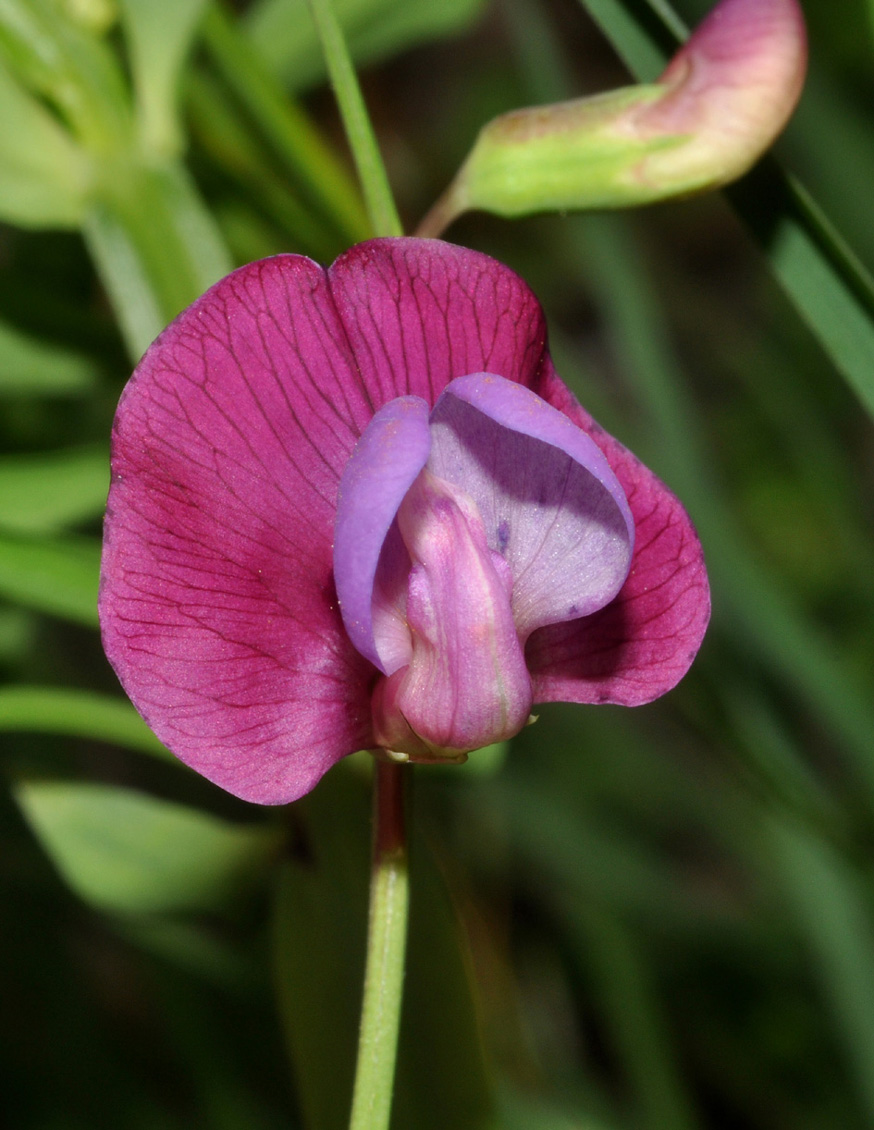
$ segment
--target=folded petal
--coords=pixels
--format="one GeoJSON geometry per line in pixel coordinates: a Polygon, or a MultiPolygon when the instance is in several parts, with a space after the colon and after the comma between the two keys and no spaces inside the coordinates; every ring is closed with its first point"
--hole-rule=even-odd
{"type": "Polygon", "coordinates": [[[405,613],[413,636],[410,663],[377,686],[374,698],[375,731],[380,745],[420,761],[459,760],[468,752],[516,735],[528,719],[531,706],[531,683],[513,617],[510,600],[512,576],[505,560],[489,548],[483,523],[474,501],[463,491],[424,470],[406,496],[398,513],[398,525],[412,562],[405,613]]]}
{"type": "MultiPolygon", "coordinates": [[[[390,528],[405,496],[427,460],[431,444],[428,404],[419,397],[407,396],[394,399],[377,412],[358,443],[344,470],[340,483],[334,542],[334,571],[336,588],[346,630],[355,648],[385,674],[389,674],[403,662],[409,662],[408,654],[396,657],[389,629],[374,634],[374,588],[380,556],[390,528]]],[[[403,546],[398,546],[401,552],[408,572],[410,563],[403,546]]]]}
{"type": "Polygon", "coordinates": [[[537,392],[583,429],[604,453],[624,490],[635,521],[636,537],[630,573],[615,601],[586,619],[541,628],[530,637],[525,655],[533,678],[535,702],[553,701],[642,705],[667,692],[684,676],[700,646],[710,615],[709,587],[700,542],[686,511],[670,490],[630,452],[596,424],[547,365],[537,392]]]}
{"type": "Polygon", "coordinates": [[[578,426],[531,391],[491,374],[473,374],[451,382],[431,413],[433,440],[429,470],[469,492],[479,508],[490,546],[506,558],[513,577],[512,613],[522,642],[538,627],[591,614],[615,598],[627,576],[634,539],[634,524],[623,491],[601,451],[578,426]]]}

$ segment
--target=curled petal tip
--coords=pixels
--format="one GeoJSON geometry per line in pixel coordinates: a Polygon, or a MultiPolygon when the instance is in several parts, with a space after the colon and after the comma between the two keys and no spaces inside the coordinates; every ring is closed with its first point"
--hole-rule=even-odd
{"type": "Polygon", "coordinates": [[[636,172],[641,178],[654,183],[688,180],[690,187],[716,187],[739,177],[761,156],[784,128],[800,97],[806,71],[807,43],[804,21],[797,0],[722,0],[696,29],[660,77],[658,85],[667,88],[667,94],[644,107],[633,121],[634,132],[647,136],[685,136],[690,140],[645,159],[636,172]]]}

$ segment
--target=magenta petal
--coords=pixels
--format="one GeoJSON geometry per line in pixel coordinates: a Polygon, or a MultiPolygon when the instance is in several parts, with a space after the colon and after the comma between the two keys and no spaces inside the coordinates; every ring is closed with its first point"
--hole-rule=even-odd
{"type": "Polygon", "coordinates": [[[617,598],[607,607],[584,620],[544,627],[531,636],[525,654],[534,681],[534,702],[553,701],[642,705],[669,691],[686,673],[702,642],[710,614],[710,594],[701,545],[684,507],[668,488],[628,450],[597,425],[548,366],[538,392],[590,435],[609,461],[626,494],[636,525],[635,549],[629,576],[617,598]]]}
{"type": "Polygon", "coordinates": [[[507,558],[513,577],[513,613],[520,640],[542,625],[588,616],[615,598],[627,576],[634,539],[634,524],[624,493],[604,456],[591,439],[566,416],[526,388],[490,374],[472,374],[454,381],[447,387],[432,414],[433,447],[428,466],[437,475],[465,489],[477,503],[491,547],[507,558]]]}
{"type": "Polygon", "coordinates": [[[395,397],[406,394],[419,395],[433,405],[445,386],[456,377],[483,371],[498,373],[507,379],[529,385],[535,380],[545,351],[546,331],[542,310],[529,288],[512,270],[486,255],[438,240],[405,238],[376,240],[354,246],[328,269],[332,293],[374,410],[395,397]]]}
{"type": "MultiPolygon", "coordinates": [[[[374,743],[370,701],[375,669],[353,645],[342,623],[334,584],[332,543],[340,477],[368,423],[382,406],[402,395],[421,396],[432,406],[450,380],[487,371],[530,387],[588,432],[606,455],[629,499],[638,534],[634,568],[619,596],[606,610],[573,624],[540,629],[530,639],[528,655],[540,699],[646,701],[675,683],[698,644],[706,621],[706,583],[697,542],[679,503],[634,458],[592,424],[554,375],[545,354],[545,321],[535,297],[512,271],[484,255],[435,240],[376,240],[353,248],[327,271],[300,256],[280,256],[249,265],[225,278],[178,318],[149,350],[123,393],[115,424],[100,603],[104,647],[130,698],[161,740],[189,765],[234,794],[259,803],[283,803],[306,793],[341,756],[374,743]]],[[[391,526],[373,584],[378,598],[383,559],[397,548],[391,526]]]]}
{"type": "Polygon", "coordinates": [[[225,278],[179,317],[150,348],[124,392],[115,423],[100,602],[104,647],[126,691],[153,730],[182,760],[235,795],[262,803],[282,803],[305,793],[334,762],[372,741],[369,696],[372,668],[351,646],[337,609],[332,577],[332,541],[337,487],[341,471],[372,412],[331,299],[324,270],[300,256],[281,256],[244,267],[225,278]]]}
{"type": "Polygon", "coordinates": [[[374,636],[373,602],[375,581],[380,555],[390,527],[406,494],[427,460],[431,444],[428,403],[418,397],[408,396],[393,399],[375,415],[359,441],[342,475],[338,499],[334,545],[334,568],[335,582],[346,631],[357,650],[387,675],[399,665],[374,636]]]}

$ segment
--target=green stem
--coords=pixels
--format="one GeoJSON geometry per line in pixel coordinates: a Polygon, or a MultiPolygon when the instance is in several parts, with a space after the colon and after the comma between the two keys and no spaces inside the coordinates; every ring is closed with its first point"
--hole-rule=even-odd
{"type": "Polygon", "coordinates": [[[354,181],[300,107],[285,93],[223,7],[211,4],[201,25],[204,41],[215,65],[235,95],[257,123],[277,154],[315,201],[319,201],[343,231],[345,236],[355,241],[367,238],[369,225],[354,181]]]}
{"type": "Polygon", "coordinates": [[[403,228],[396,209],[386,173],[344,37],[330,0],[308,0],[321,42],[326,63],[362,188],[369,216],[376,236],[395,236],[403,234],[403,228]]]}
{"type": "Polygon", "coordinates": [[[403,766],[389,761],[377,761],[375,765],[373,853],[368,940],[358,1057],[349,1130],[387,1130],[390,1120],[401,1007],[408,910],[408,870],[404,811],[405,771],[403,766]]]}

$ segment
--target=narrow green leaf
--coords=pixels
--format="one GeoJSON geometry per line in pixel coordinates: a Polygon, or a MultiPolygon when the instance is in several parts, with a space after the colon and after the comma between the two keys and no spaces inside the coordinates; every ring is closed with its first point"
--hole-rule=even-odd
{"type": "Polygon", "coordinates": [[[651,425],[639,446],[644,459],[656,454],[664,472],[683,498],[701,532],[716,597],[714,619],[746,649],[753,645],[842,739],[854,760],[859,778],[874,790],[874,761],[870,755],[874,715],[862,689],[849,676],[836,649],[802,614],[794,598],[767,573],[748,549],[733,516],[714,482],[711,463],[703,444],[704,431],[667,338],[655,290],[641,268],[625,226],[614,216],[588,217],[568,238],[580,238],[578,260],[594,265],[589,279],[602,301],[623,366],[651,425]]]}
{"type": "Polygon", "coordinates": [[[114,786],[60,782],[29,782],[18,785],[14,792],[33,831],[67,883],[85,901],[103,910],[121,913],[156,913],[215,910],[249,883],[268,866],[278,847],[278,832],[264,827],[236,825],[187,807],[114,786]]]}
{"type": "MultiPolygon", "coordinates": [[[[283,87],[266,66],[259,52],[239,26],[232,21],[220,6],[212,5],[204,22],[204,40],[213,62],[225,82],[313,205],[330,214],[350,241],[367,239],[371,232],[360,194],[350,174],[307,115],[287,94],[283,87]]],[[[262,193],[271,191],[269,180],[261,186],[262,193]]],[[[207,121],[209,107],[205,107],[200,119],[207,121]]],[[[227,118],[229,112],[219,106],[220,112],[227,118]]]]}
{"type": "Polygon", "coordinates": [[[242,952],[234,944],[234,939],[225,937],[219,930],[211,929],[212,923],[208,922],[155,915],[119,918],[113,924],[114,931],[142,950],[182,970],[197,982],[206,982],[225,990],[230,988],[240,993],[263,991],[263,971],[260,966],[259,953],[251,947],[242,952]]]}
{"type": "MultiPolygon", "coordinates": [[[[106,204],[95,204],[88,210],[83,223],[83,235],[117,319],[131,359],[137,361],[168,322],[170,315],[165,317],[162,311],[162,297],[139,253],[136,243],[118,215],[106,204]]],[[[173,301],[166,303],[168,309],[177,303],[173,301]]]]}
{"type": "Polygon", "coordinates": [[[318,31],[321,46],[346,135],[354,160],[368,215],[374,234],[381,237],[403,235],[403,228],[393,197],[377,140],[363,97],[355,68],[348,50],[345,37],[330,0],[310,0],[310,9],[318,31]]]}
{"type": "Polygon", "coordinates": [[[43,612],[93,627],[97,625],[97,598],[99,573],[100,545],[96,539],[70,537],[51,539],[31,539],[0,534],[0,594],[7,599],[43,612]]]}
{"type": "Polygon", "coordinates": [[[180,73],[195,34],[206,0],[119,0],[137,99],[141,140],[145,148],[162,156],[175,155],[181,147],[182,137],[177,118],[177,104],[180,73]]]}
{"type": "Polygon", "coordinates": [[[48,733],[103,741],[169,760],[182,767],[145,724],[129,702],[119,698],[87,691],[38,686],[9,685],[0,687],[0,732],[21,732],[48,733]]]}
{"type": "Polygon", "coordinates": [[[580,0],[630,70],[640,81],[649,82],[657,78],[676,45],[687,36],[687,27],[666,0],[580,0]]]}
{"type": "Polygon", "coordinates": [[[84,356],[62,349],[26,335],[0,322],[0,395],[41,395],[62,396],[88,393],[94,388],[97,367],[84,356]]]}
{"type": "Polygon", "coordinates": [[[869,412],[874,417],[874,281],[797,178],[784,174],[774,161],[765,161],[746,179],[726,191],[729,198],[763,248],[780,283],[825,350],[869,412]]]}
{"type": "Polygon", "coordinates": [[[526,1094],[513,1091],[505,1091],[500,1096],[501,1130],[618,1130],[619,1123],[582,1112],[576,1106],[563,1109],[549,1101],[536,1099],[526,1094]]]}
{"type": "MultiPolygon", "coordinates": [[[[250,116],[236,107],[228,96],[225,85],[204,72],[192,74],[187,86],[187,109],[193,133],[200,147],[213,158],[225,174],[234,179],[244,190],[222,204],[218,210],[218,219],[225,235],[241,262],[274,254],[280,242],[325,263],[331,261],[346,245],[336,217],[332,225],[317,207],[302,203],[293,177],[277,178],[271,156],[252,126],[250,116]],[[270,219],[279,231],[266,227],[260,213],[270,219]]],[[[358,233],[353,239],[366,238],[369,230],[365,220],[364,234],[358,233]]]]}
{"type": "Polygon", "coordinates": [[[320,783],[319,788],[288,809],[291,826],[291,856],[279,873],[273,925],[273,946],[278,998],[304,1125],[309,1130],[343,1130],[350,1111],[364,968],[369,876],[369,801],[366,783],[337,767],[320,783]]]}
{"type": "Polygon", "coordinates": [[[0,457],[0,527],[19,533],[52,533],[83,520],[99,516],[104,508],[108,486],[109,470],[109,452],[102,446],[93,446],[48,453],[38,456],[0,457]]]}
{"type": "Polygon", "coordinates": [[[31,644],[34,633],[34,616],[24,609],[7,605],[0,605],[0,663],[16,664],[31,644]]]}
{"type": "Polygon", "coordinates": [[[615,915],[593,903],[575,905],[565,910],[593,968],[607,1027],[636,1100],[637,1110],[635,1124],[658,1130],[690,1130],[699,1124],[678,1070],[665,1008],[651,975],[651,965],[631,930],[615,915]]]}

